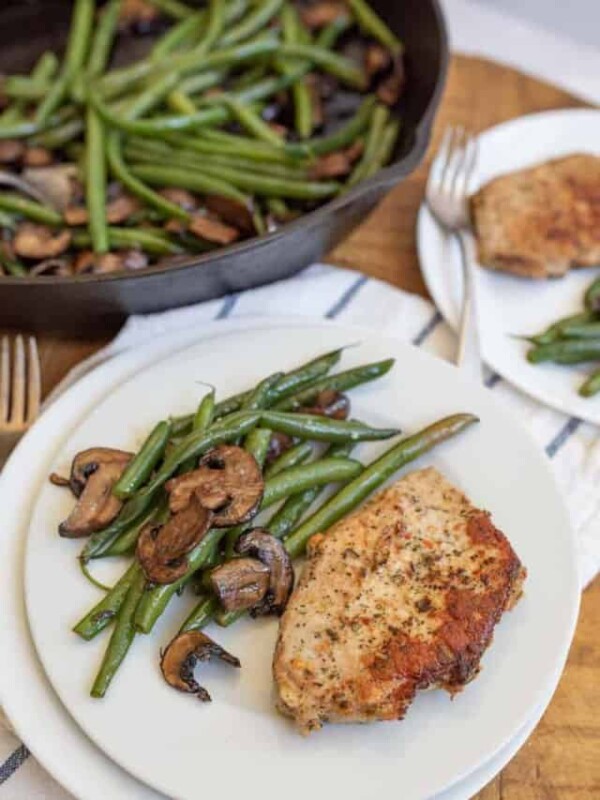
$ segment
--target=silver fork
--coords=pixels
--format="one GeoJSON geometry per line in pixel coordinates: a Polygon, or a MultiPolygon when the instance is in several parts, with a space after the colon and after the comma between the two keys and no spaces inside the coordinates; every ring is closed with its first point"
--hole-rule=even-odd
{"type": "Polygon", "coordinates": [[[476,282],[474,259],[472,252],[472,239],[469,233],[470,223],[468,209],[468,199],[469,183],[475,169],[477,157],[477,140],[462,128],[449,126],[445,131],[439,151],[431,166],[426,189],[426,200],[430,210],[437,221],[447,233],[455,235],[459,243],[462,259],[464,291],[459,332],[459,343],[456,364],[468,370],[481,382],[483,376],[477,313],[476,282]]]}
{"type": "Polygon", "coordinates": [[[41,373],[38,347],[35,337],[29,337],[26,345],[23,335],[17,335],[11,348],[8,335],[3,337],[0,347],[0,465],[2,465],[19,439],[39,416],[41,397],[41,373]]]}

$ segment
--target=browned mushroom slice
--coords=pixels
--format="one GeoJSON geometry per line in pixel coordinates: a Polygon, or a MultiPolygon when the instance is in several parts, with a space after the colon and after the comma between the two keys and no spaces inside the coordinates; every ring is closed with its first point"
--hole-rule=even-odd
{"type": "Polygon", "coordinates": [[[377,43],[372,43],[367,48],[365,54],[365,68],[368,76],[372,77],[388,68],[391,64],[392,60],[391,52],[377,43]]]}
{"type": "Polygon", "coordinates": [[[206,208],[215,213],[225,222],[246,233],[254,233],[255,229],[251,208],[235,200],[216,195],[210,195],[205,198],[205,202],[206,208]]]}
{"type": "Polygon", "coordinates": [[[324,0],[323,2],[318,2],[303,8],[301,12],[302,19],[305,25],[312,29],[320,29],[347,15],[347,9],[344,3],[324,0]]]}
{"type": "Polygon", "coordinates": [[[57,257],[67,250],[71,242],[71,234],[68,230],[54,231],[46,226],[25,222],[18,226],[13,242],[15,253],[23,258],[34,259],[43,259],[57,257]]]}
{"type": "Polygon", "coordinates": [[[265,461],[266,464],[270,464],[293,446],[293,438],[284,433],[276,432],[271,435],[265,461]]]}
{"type": "Polygon", "coordinates": [[[198,469],[167,482],[166,489],[170,493],[169,504],[172,512],[176,513],[188,505],[192,494],[196,495],[204,507],[216,512],[212,524],[217,527],[226,527],[247,521],[255,514],[262,498],[264,483],[260,468],[253,456],[241,448],[233,445],[221,445],[208,452],[201,460],[198,469]]]}
{"type": "Polygon", "coordinates": [[[25,146],[23,142],[19,140],[14,140],[9,139],[0,141],[0,164],[13,164],[20,161],[25,151],[25,146]]]}
{"type": "Polygon", "coordinates": [[[119,19],[119,29],[126,31],[130,29],[134,29],[141,33],[151,31],[153,27],[159,19],[161,15],[160,9],[147,0],[124,0],[120,8],[119,19]]]}
{"type": "Polygon", "coordinates": [[[38,276],[42,275],[51,276],[59,276],[63,277],[71,275],[73,271],[70,259],[62,257],[64,258],[50,258],[42,261],[35,265],[30,271],[30,275],[38,276]]]}
{"type": "Polygon", "coordinates": [[[380,84],[377,90],[377,95],[380,101],[389,106],[394,106],[398,101],[402,94],[406,82],[403,58],[398,56],[394,61],[393,69],[389,76],[384,79],[380,84]]]}
{"type": "Polygon", "coordinates": [[[112,490],[122,473],[125,465],[118,462],[111,462],[102,465],[88,478],[84,489],[80,496],[77,504],[67,519],[59,525],[59,535],[68,538],[77,538],[85,536],[103,528],[110,524],[118,514],[122,506],[122,502],[112,494],[112,490]]]}
{"type": "Polygon", "coordinates": [[[132,453],[112,448],[96,447],[98,448],[90,448],[79,452],[74,458],[71,467],[69,481],[72,492],[77,498],[81,495],[90,476],[94,473],[102,466],[113,462],[120,464],[123,470],[132,458],[132,453]]]}
{"type": "Polygon", "coordinates": [[[137,270],[147,268],[149,261],[147,254],[140,250],[134,249],[128,249],[130,250],[121,251],[120,254],[122,261],[122,268],[129,270],[137,270]]]}
{"type": "Polygon", "coordinates": [[[300,412],[342,420],[347,419],[350,411],[350,402],[348,396],[344,394],[331,389],[325,389],[318,394],[314,402],[311,406],[299,408],[298,411],[300,412]]]}
{"type": "Polygon", "coordinates": [[[137,199],[127,194],[122,194],[109,202],[106,208],[106,217],[109,224],[117,225],[123,223],[140,209],[140,205],[137,199]]]}
{"type": "Polygon", "coordinates": [[[310,169],[310,177],[314,179],[342,177],[346,175],[350,172],[352,164],[345,151],[339,151],[320,157],[310,169]]]}
{"type": "Polygon", "coordinates": [[[54,485],[60,487],[67,488],[65,487],[71,488],[71,483],[69,479],[64,477],[57,473],[52,472],[49,477],[49,481],[54,485]]]}
{"type": "Polygon", "coordinates": [[[36,147],[32,146],[27,148],[23,156],[23,164],[28,167],[36,168],[47,167],[53,163],[53,155],[51,151],[43,147],[36,147]]]}
{"type": "Polygon", "coordinates": [[[357,139],[351,146],[344,151],[346,157],[347,157],[351,164],[354,164],[363,155],[364,149],[364,139],[357,139]]]}
{"type": "Polygon", "coordinates": [[[82,188],[78,180],[78,169],[77,164],[61,163],[43,167],[29,167],[23,170],[22,177],[30,184],[37,188],[59,211],[63,212],[67,208],[74,205],[82,195],[82,188]]]}
{"type": "Polygon", "coordinates": [[[88,214],[87,209],[83,206],[73,205],[66,208],[63,215],[66,223],[70,226],[82,226],[87,224],[88,220],[88,214]]]}
{"type": "Polygon", "coordinates": [[[241,666],[239,659],[229,653],[203,633],[199,631],[189,631],[178,635],[171,642],[162,655],[161,662],[161,670],[165,679],[169,685],[181,691],[195,695],[204,702],[210,702],[211,698],[207,690],[198,684],[194,678],[194,669],[197,663],[207,661],[214,656],[228,664],[237,668],[241,666]]]}
{"type": "Polygon", "coordinates": [[[282,542],[270,534],[266,529],[256,528],[245,533],[239,538],[235,549],[241,556],[250,556],[260,561],[269,571],[269,589],[263,598],[250,609],[253,616],[283,613],[294,586],[294,572],[291,560],[282,542]]]}
{"type": "Polygon", "coordinates": [[[216,595],[224,609],[229,612],[242,611],[257,607],[266,597],[270,589],[270,572],[269,567],[256,558],[235,558],[214,569],[210,574],[210,583],[216,595]]]}
{"type": "Polygon", "coordinates": [[[137,541],[136,554],[138,560],[146,577],[150,582],[161,585],[167,585],[173,583],[185,574],[188,566],[187,559],[183,556],[168,563],[160,562],[156,555],[156,542],[161,530],[162,526],[149,523],[141,531],[137,541]]]}
{"type": "Polygon", "coordinates": [[[192,234],[206,241],[224,245],[230,244],[238,239],[240,235],[239,230],[216,219],[198,214],[195,214],[187,227],[192,234]]]}
{"type": "Polygon", "coordinates": [[[188,191],[184,189],[173,187],[167,187],[159,191],[159,194],[168,200],[186,211],[191,212],[197,210],[198,204],[196,197],[188,191]]]}

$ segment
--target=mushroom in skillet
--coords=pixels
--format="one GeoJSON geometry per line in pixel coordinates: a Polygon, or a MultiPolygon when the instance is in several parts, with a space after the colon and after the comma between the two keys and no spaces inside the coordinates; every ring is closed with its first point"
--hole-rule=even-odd
{"type": "MultiPolygon", "coordinates": [[[[59,535],[69,538],[80,538],[101,529],[112,522],[122,508],[122,502],[112,494],[112,490],[132,457],[131,453],[109,448],[91,448],[77,454],[73,460],[68,484],[79,501],[66,520],[59,525],[59,535]]],[[[67,482],[51,475],[52,483],[63,485],[67,482]]]]}

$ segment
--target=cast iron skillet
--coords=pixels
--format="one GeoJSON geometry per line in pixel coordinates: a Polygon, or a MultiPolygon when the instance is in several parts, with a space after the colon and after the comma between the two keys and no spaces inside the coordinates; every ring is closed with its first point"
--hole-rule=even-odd
{"type": "MultiPolygon", "coordinates": [[[[448,58],[446,31],[438,0],[369,0],[404,42],[406,50],[407,90],[402,102],[402,133],[391,165],[344,196],[332,201],[272,234],[249,240],[202,256],[192,256],[172,267],[156,266],[134,274],[70,277],[0,278],[0,326],[49,331],[88,336],[113,327],[128,314],[152,312],[210,299],[288,277],[322,256],[363,220],[387,191],[411,173],[423,157],[429,141],[432,123],[443,90],[448,58]]],[[[69,1],[58,0],[4,0],[0,13],[0,71],[14,72],[27,70],[41,51],[62,42],[68,26],[69,1]]]]}

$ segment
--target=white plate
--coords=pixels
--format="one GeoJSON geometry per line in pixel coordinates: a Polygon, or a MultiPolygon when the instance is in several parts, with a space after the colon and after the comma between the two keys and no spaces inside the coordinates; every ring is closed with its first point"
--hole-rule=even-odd
{"type": "MultiPolygon", "coordinates": [[[[578,396],[577,389],[590,371],[589,365],[570,367],[550,365],[531,366],[525,358],[527,344],[514,338],[513,334],[528,335],[538,332],[559,318],[581,310],[584,291],[598,274],[598,269],[576,270],[560,280],[534,281],[480,269],[477,274],[480,325],[483,357],[490,367],[520,389],[540,401],[565,413],[600,425],[600,397],[586,400],[578,396]]],[[[474,191],[496,176],[571,153],[584,152],[600,155],[600,111],[584,109],[546,112],[523,117],[491,128],[479,136],[480,155],[472,186],[474,191]]],[[[455,241],[447,236],[436,223],[427,207],[423,205],[420,210],[417,229],[418,249],[422,272],[429,291],[441,313],[452,327],[456,329],[460,315],[462,284],[459,253],[455,241]]]]}
{"type": "Polygon", "coordinates": [[[505,747],[550,697],[562,669],[575,623],[579,597],[574,545],[566,514],[545,460],[525,433],[489,393],[469,383],[456,369],[394,340],[379,339],[360,329],[306,322],[282,324],[258,323],[255,329],[225,334],[154,366],[118,388],[93,411],[71,437],[53,466],[63,469],[76,449],[98,443],[132,446],[156,417],[191,406],[201,390],[194,383],[203,379],[233,392],[269,371],[304,359],[328,347],[363,339],[362,345],[346,353],[346,365],[395,354],[399,365],[384,381],[356,392],[355,412],[383,424],[394,421],[412,429],[447,413],[467,408],[481,414],[482,424],[429,459],[470,493],[475,502],[491,509],[530,571],[525,599],[499,628],[482,675],[453,704],[441,691],[420,696],[403,724],[331,727],[305,740],[273,711],[270,663],[277,624],[242,625],[216,634],[221,642],[240,656],[245,667],[240,673],[209,667],[204,678],[216,702],[205,708],[170,690],[161,679],[157,663],[158,648],[170,638],[184,614],[183,604],[173,604],[150,637],[140,637],[105,701],[92,701],[86,694],[105,643],[83,644],[69,633],[70,626],[95,597],[75,567],[76,544],[59,540],[53,532],[69,501],[49,485],[42,487],[29,531],[26,578],[28,612],[36,646],[48,675],[64,704],[85,731],[112,758],[137,777],[174,798],[197,797],[200,766],[211,766],[202,772],[202,789],[234,797],[241,791],[249,798],[262,796],[264,786],[248,777],[265,774],[284,781],[290,799],[304,797],[318,779],[322,791],[343,791],[349,799],[372,797],[373,788],[394,786],[405,799],[430,797],[473,772],[505,747]],[[49,563],[60,578],[47,588],[49,563]],[[236,770],[228,769],[234,752],[236,770]]]}

